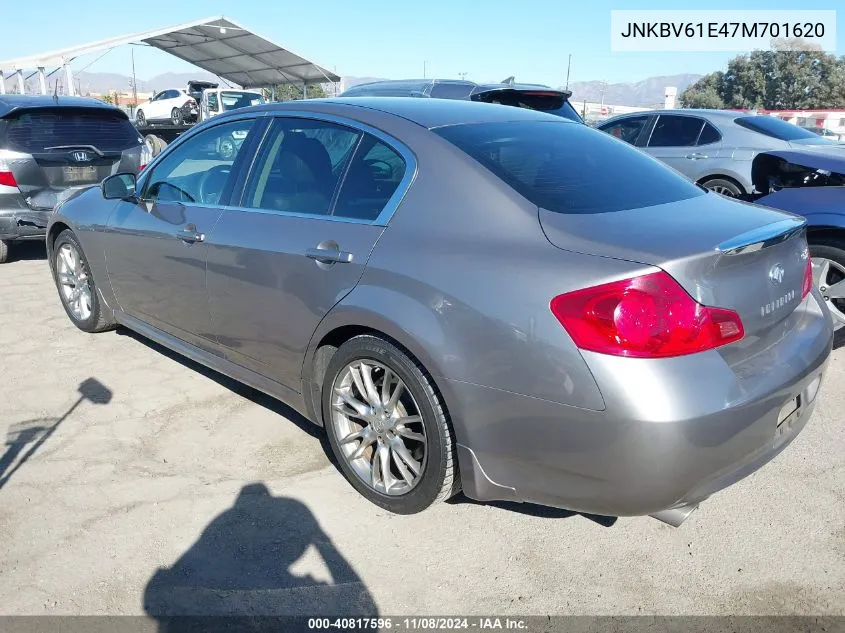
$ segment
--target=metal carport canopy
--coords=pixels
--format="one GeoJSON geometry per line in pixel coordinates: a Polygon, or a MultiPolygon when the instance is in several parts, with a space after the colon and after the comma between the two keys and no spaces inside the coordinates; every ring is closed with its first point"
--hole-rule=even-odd
{"type": "Polygon", "coordinates": [[[310,84],[339,81],[340,77],[320,66],[280,46],[221,15],[178,26],[113,38],[30,57],[0,62],[0,69],[27,69],[64,66],[78,56],[131,43],[142,42],[178,57],[231,83],[247,88],[254,88],[283,83],[310,84]]]}

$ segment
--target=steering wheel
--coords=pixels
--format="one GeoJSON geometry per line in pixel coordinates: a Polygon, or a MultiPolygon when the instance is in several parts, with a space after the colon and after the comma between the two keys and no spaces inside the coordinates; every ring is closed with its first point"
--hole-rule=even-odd
{"type": "Polygon", "coordinates": [[[225,186],[231,170],[230,165],[218,165],[204,172],[200,178],[198,185],[199,202],[207,204],[214,204],[218,202],[225,186]]]}

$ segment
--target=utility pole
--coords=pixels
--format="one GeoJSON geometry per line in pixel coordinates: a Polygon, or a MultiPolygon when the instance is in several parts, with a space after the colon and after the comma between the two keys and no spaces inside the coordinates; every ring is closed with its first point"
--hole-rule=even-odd
{"type": "Polygon", "coordinates": [[[568,62],[566,78],[566,84],[565,89],[568,90],[568,86],[569,82],[571,65],[571,59],[572,55],[570,53],[568,57],[568,62]]]}
{"type": "Polygon", "coordinates": [[[137,84],[135,72],[134,55],[134,48],[130,48],[131,53],[132,75],[133,102],[133,107],[132,112],[134,112],[138,105],[137,92],[137,84]]]}

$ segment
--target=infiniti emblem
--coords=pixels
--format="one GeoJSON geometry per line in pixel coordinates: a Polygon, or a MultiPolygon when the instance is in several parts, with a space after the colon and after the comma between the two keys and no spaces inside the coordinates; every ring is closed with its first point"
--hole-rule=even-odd
{"type": "Polygon", "coordinates": [[[778,263],[771,268],[769,272],[769,279],[774,283],[782,283],[785,273],[785,271],[782,265],[778,263]]]}
{"type": "Polygon", "coordinates": [[[86,162],[90,160],[90,157],[88,153],[84,151],[74,151],[71,155],[75,162],[86,162]]]}

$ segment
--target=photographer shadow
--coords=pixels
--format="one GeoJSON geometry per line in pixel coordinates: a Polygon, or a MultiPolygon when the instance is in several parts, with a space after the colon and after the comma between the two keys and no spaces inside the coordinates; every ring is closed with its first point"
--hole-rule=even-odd
{"type": "Polygon", "coordinates": [[[362,581],[323,531],[307,506],[294,499],[272,496],[264,484],[251,484],[243,487],[233,505],[210,523],[193,546],[170,568],[160,568],[149,581],[144,592],[144,611],[159,621],[159,632],[184,630],[191,619],[201,618],[203,631],[214,621],[230,631],[249,620],[253,626],[276,616],[311,616],[315,614],[358,617],[379,615],[376,604],[362,581]],[[330,579],[325,578],[327,569],[330,579]]]}

